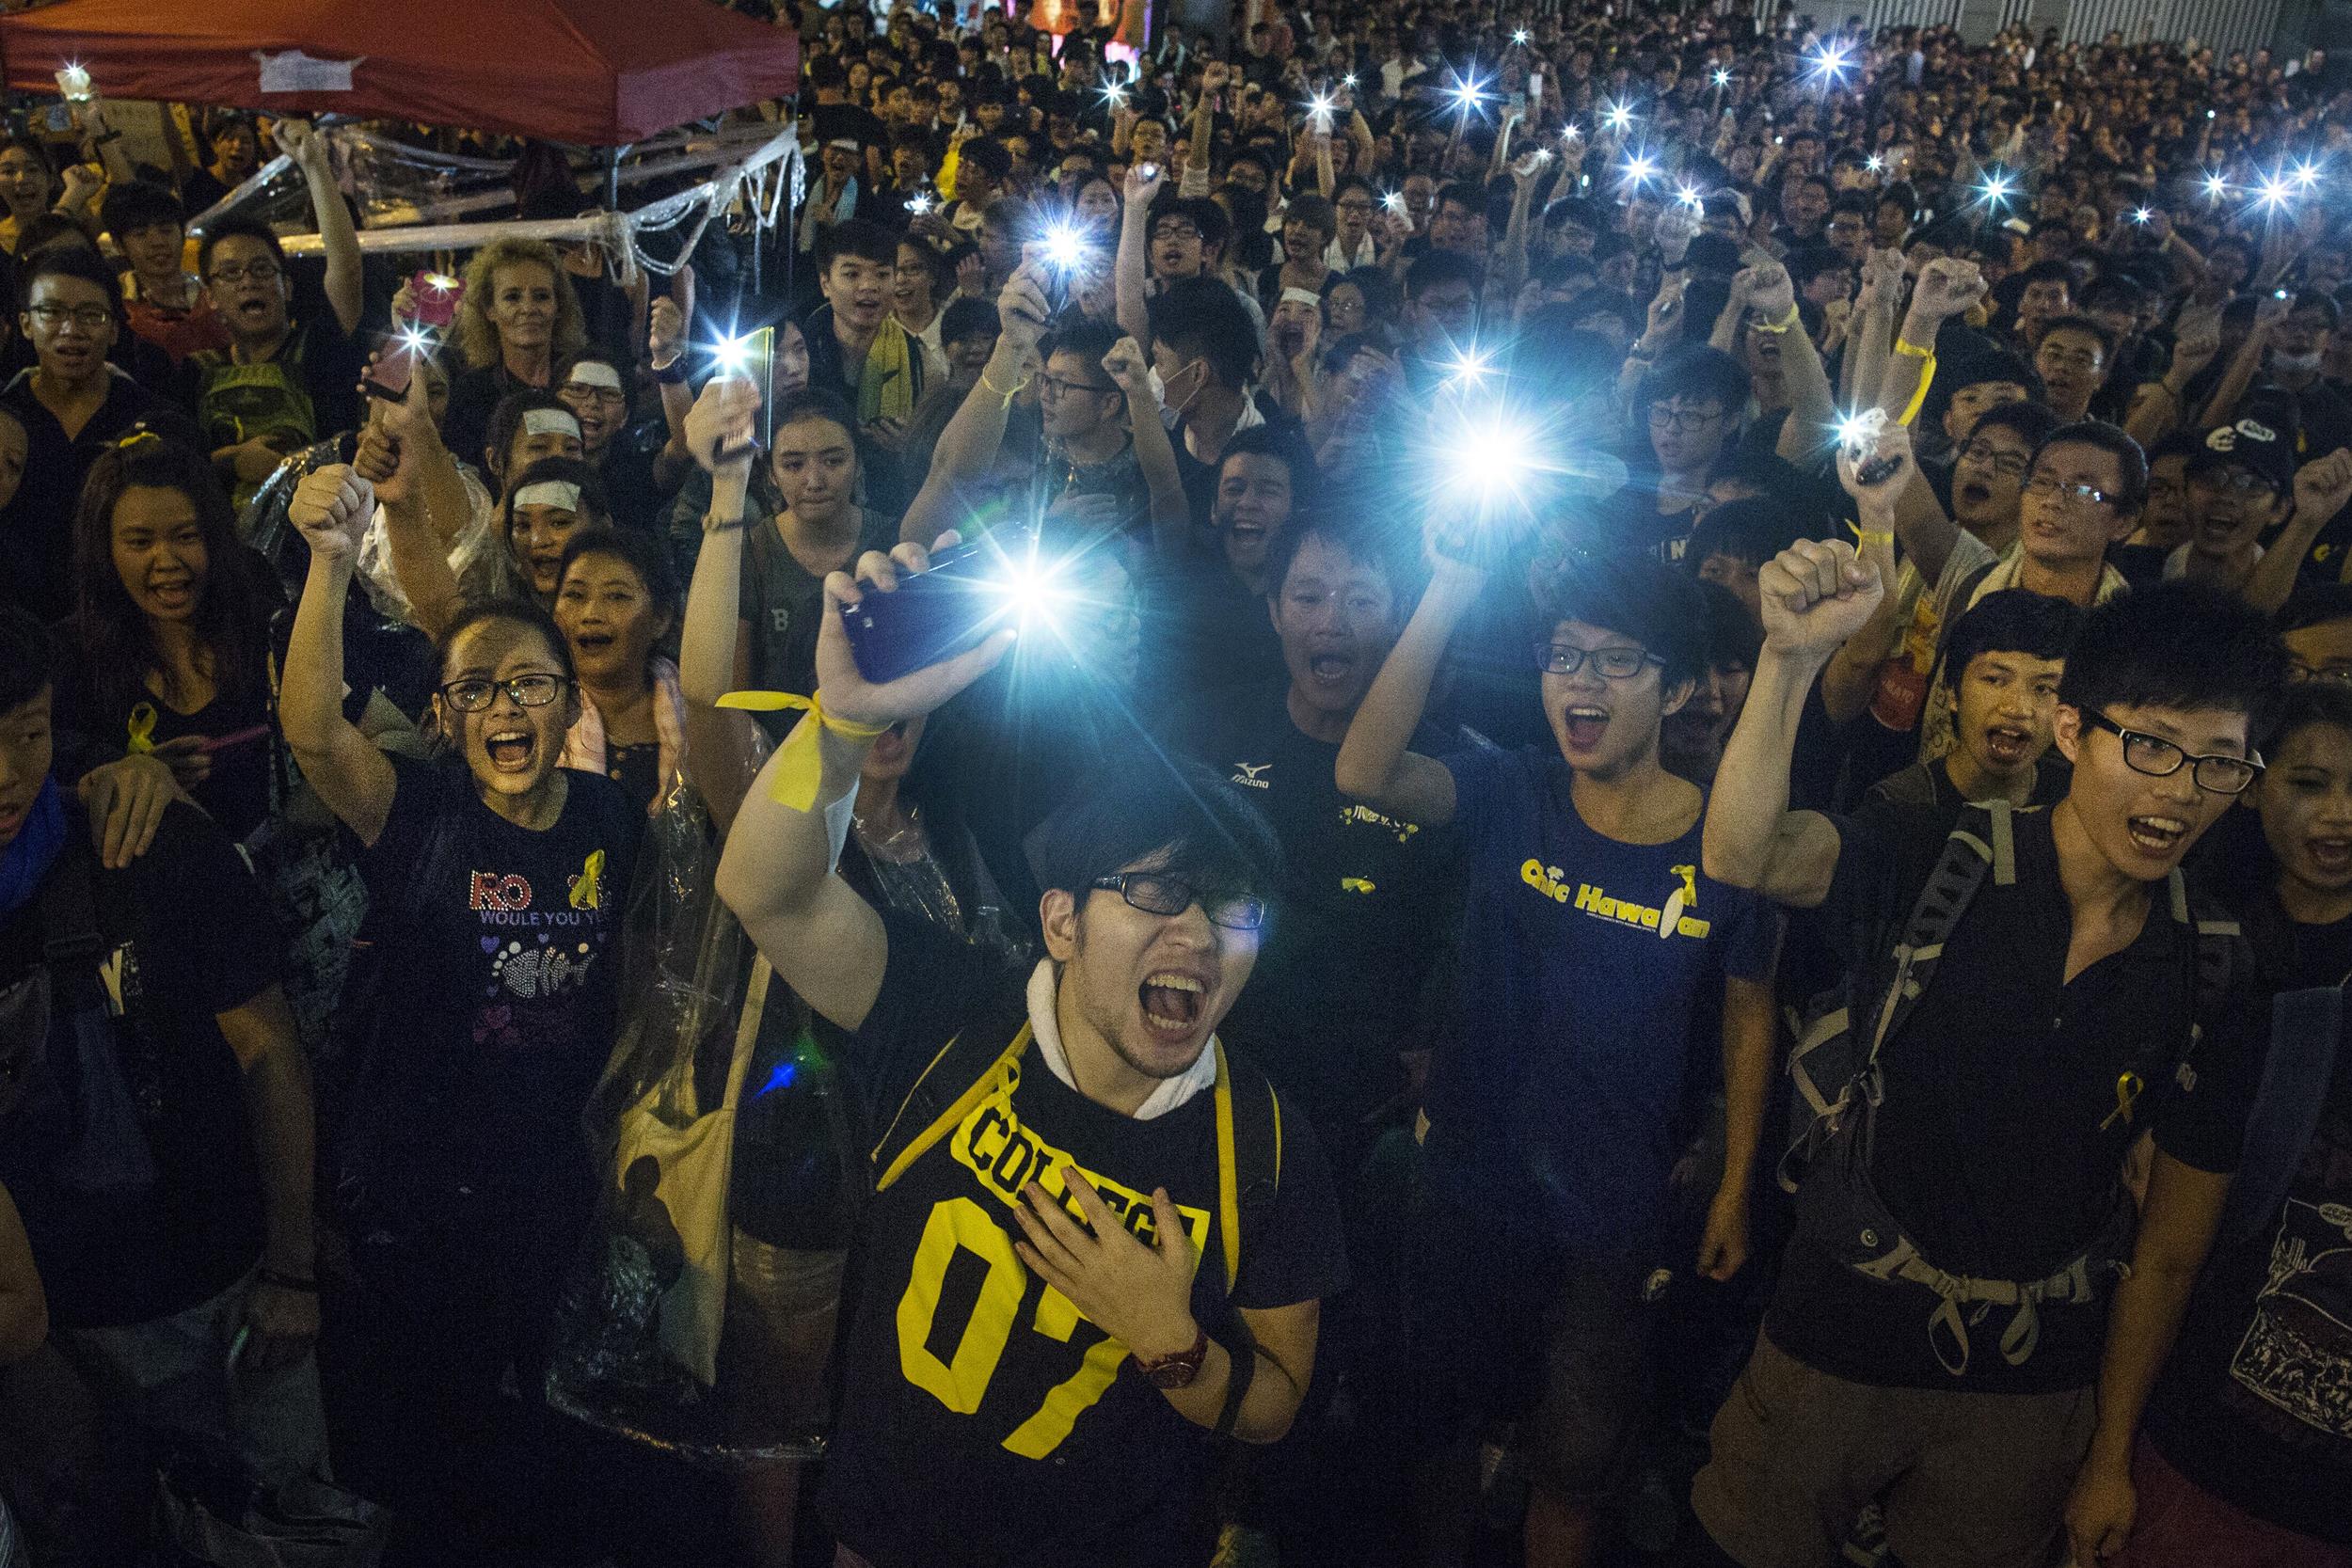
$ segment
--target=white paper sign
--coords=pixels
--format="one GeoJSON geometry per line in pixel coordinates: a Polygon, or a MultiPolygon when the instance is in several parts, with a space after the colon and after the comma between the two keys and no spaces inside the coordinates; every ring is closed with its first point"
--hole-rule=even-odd
{"type": "Polygon", "coordinates": [[[362,60],[340,61],[314,58],[299,49],[273,54],[255,52],[260,64],[260,90],[265,93],[346,92],[353,91],[353,71],[362,60]]]}

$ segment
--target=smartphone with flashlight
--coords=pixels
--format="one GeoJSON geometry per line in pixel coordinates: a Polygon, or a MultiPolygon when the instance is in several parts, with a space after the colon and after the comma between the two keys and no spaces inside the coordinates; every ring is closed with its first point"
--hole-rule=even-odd
{"type": "Polygon", "coordinates": [[[418,325],[445,332],[453,323],[465,290],[462,279],[421,268],[413,274],[409,281],[418,325]]]}
{"type": "Polygon", "coordinates": [[[69,103],[80,103],[91,102],[95,96],[92,79],[87,68],[77,64],[70,64],[54,74],[63,101],[69,103]]]}
{"type": "Polygon", "coordinates": [[[975,647],[994,631],[1018,624],[1025,607],[1018,584],[1025,579],[1037,535],[1026,528],[998,528],[980,538],[932,555],[929,570],[902,577],[895,593],[866,590],[859,604],[840,609],[854,660],[865,679],[878,684],[897,679],[975,647]]]}
{"type": "Polygon", "coordinates": [[[371,397],[392,403],[405,402],[413,377],[417,356],[425,351],[431,341],[429,336],[421,329],[395,334],[367,371],[362,385],[364,392],[371,397]]]}
{"type": "MultiPolygon", "coordinates": [[[[771,368],[775,332],[772,326],[761,326],[751,333],[723,341],[713,351],[718,373],[750,379],[759,393],[758,447],[767,447],[772,443],[771,368]]],[[[738,444],[714,453],[714,462],[723,465],[740,460],[755,449],[738,444]]]]}

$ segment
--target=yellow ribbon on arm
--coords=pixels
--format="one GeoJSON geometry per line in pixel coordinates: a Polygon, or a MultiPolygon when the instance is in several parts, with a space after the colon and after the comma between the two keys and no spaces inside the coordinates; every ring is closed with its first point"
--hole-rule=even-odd
{"type": "Polygon", "coordinates": [[[742,690],[723,694],[715,701],[718,707],[755,712],[806,710],[817,722],[798,724],[775,754],[770,798],[778,803],[803,813],[812,810],[821,783],[822,760],[818,732],[827,728],[850,739],[872,739],[891,726],[864,724],[837,718],[823,711],[819,696],[764,690],[742,690]]]}
{"type": "Polygon", "coordinates": [[[127,734],[127,752],[131,754],[147,754],[154,750],[153,732],[158,720],[157,710],[151,703],[141,701],[134,705],[128,716],[127,734]]]}

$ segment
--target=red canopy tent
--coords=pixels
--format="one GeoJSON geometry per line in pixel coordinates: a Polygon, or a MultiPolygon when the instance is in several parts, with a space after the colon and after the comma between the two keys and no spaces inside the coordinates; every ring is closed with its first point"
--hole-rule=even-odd
{"type": "Polygon", "coordinates": [[[692,119],[794,92],[797,83],[797,34],[752,21],[706,0],[62,0],[0,18],[0,71],[9,88],[54,94],[56,71],[78,62],[102,96],[234,106],[281,114],[341,114],[457,126],[597,147],[634,142],[692,119]]]}

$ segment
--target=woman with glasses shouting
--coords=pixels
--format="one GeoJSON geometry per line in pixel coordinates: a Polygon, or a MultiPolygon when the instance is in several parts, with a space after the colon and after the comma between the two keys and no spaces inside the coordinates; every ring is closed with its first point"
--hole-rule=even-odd
{"type": "MultiPolygon", "coordinates": [[[[499,1395],[504,1377],[534,1389],[550,1302],[594,1199],[595,1180],[577,1122],[614,1041],[618,935],[645,808],[609,778],[562,768],[564,740],[582,702],[565,638],[543,610],[522,603],[474,604],[445,626],[433,709],[449,755],[435,764],[386,756],[342,717],[343,612],[360,533],[375,506],[370,483],[339,465],[306,477],[289,511],[312,553],[287,658],[280,708],[285,736],[318,794],[360,841],[371,902],[366,964],[347,990],[326,1099],[327,1158],[363,1303],[351,1313],[370,1442],[345,1459],[369,1495],[384,1497],[421,1528],[455,1533],[477,1550],[485,1520],[522,1532],[543,1524],[516,1513],[516,1465],[554,1438],[523,1431],[499,1395]],[[494,1509],[468,1491],[493,1477],[505,1496],[494,1509]]],[[[521,1425],[547,1420],[534,1403],[521,1425]]]]}

